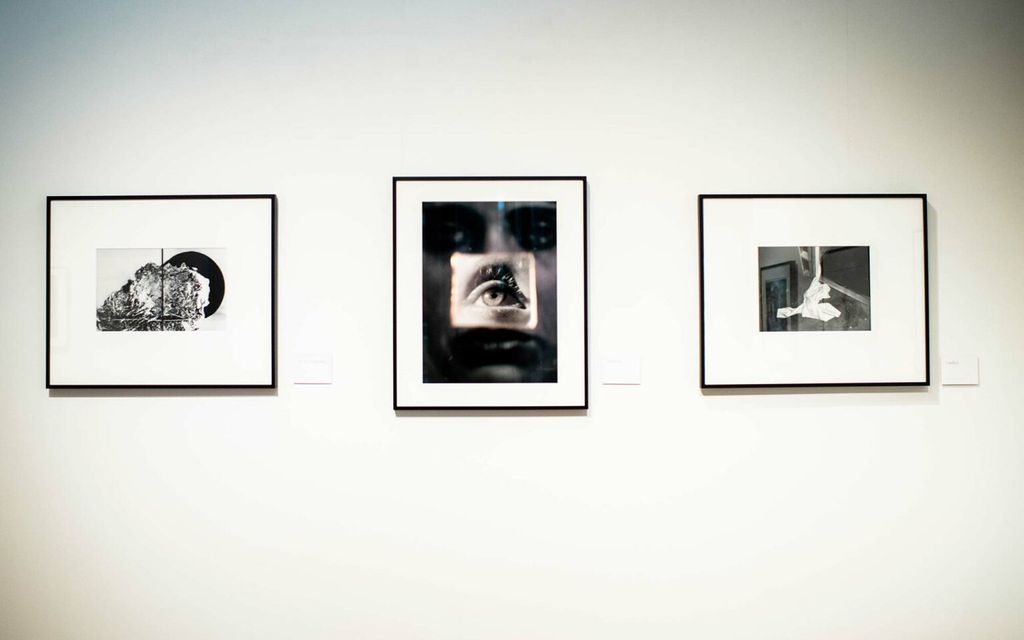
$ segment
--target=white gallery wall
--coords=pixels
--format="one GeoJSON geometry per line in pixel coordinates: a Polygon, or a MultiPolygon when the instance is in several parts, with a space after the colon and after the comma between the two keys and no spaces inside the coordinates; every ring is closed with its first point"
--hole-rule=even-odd
{"type": "Polygon", "coordinates": [[[9,2],[0,2],[0,243],[6,310],[0,342],[0,637],[13,639],[630,638],[1018,638],[1024,636],[1024,328],[1024,4],[1012,1],[532,2],[9,2]],[[391,408],[391,176],[392,175],[585,175],[590,179],[590,412],[395,414],[391,408]],[[49,195],[247,193],[279,195],[279,389],[274,393],[158,391],[48,392],[44,387],[45,197],[49,195]],[[701,193],[927,192],[929,200],[933,385],[928,389],[706,393],[699,391],[696,202],[701,193]],[[963,353],[980,356],[980,386],[941,387],[938,360],[963,353]],[[643,358],[640,386],[601,385],[601,360],[614,353],[643,358]],[[297,356],[306,352],[334,356],[334,385],[295,386],[297,356]]]}

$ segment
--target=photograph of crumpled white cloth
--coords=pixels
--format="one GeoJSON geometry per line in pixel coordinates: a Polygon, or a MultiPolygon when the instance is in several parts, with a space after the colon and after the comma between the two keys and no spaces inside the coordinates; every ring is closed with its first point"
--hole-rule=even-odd
{"type": "Polygon", "coordinates": [[[777,309],[777,318],[787,318],[799,314],[803,317],[817,319],[826,322],[840,316],[841,312],[831,304],[822,300],[829,299],[831,288],[826,284],[820,281],[819,277],[814,277],[803,297],[803,303],[794,308],[786,307],[777,309]]]}

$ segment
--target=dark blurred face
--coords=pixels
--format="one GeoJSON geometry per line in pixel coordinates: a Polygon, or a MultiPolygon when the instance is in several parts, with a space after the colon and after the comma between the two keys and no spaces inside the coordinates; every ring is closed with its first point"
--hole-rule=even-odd
{"type": "Polygon", "coordinates": [[[557,382],[557,299],[555,202],[429,202],[423,204],[423,264],[424,382],[557,382]]]}

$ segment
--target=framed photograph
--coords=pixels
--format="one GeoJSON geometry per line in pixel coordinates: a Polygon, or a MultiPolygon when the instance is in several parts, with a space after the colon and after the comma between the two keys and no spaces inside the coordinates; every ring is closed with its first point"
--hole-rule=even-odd
{"type": "Polygon", "coordinates": [[[394,409],[520,409],[537,408],[586,409],[587,403],[586,179],[582,177],[397,177],[393,179],[394,341],[394,409]]]}
{"type": "Polygon", "coordinates": [[[52,196],[47,199],[47,388],[187,388],[220,387],[272,388],[276,387],[276,195],[234,195],[162,196],[52,196]]]}
{"type": "Polygon", "coordinates": [[[924,194],[798,195],[715,195],[699,195],[701,350],[701,387],[708,388],[798,386],[919,386],[930,384],[926,199],[924,194]]]}

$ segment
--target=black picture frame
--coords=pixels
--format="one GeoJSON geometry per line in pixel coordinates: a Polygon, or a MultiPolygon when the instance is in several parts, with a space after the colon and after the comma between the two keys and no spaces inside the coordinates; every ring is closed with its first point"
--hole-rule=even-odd
{"type": "MultiPolygon", "coordinates": [[[[585,176],[394,176],[392,180],[392,261],[393,289],[392,312],[393,334],[393,410],[397,411],[538,410],[586,410],[589,406],[588,252],[588,184],[585,176]],[[481,196],[475,187],[491,181],[498,190],[509,185],[529,187],[530,182],[538,186],[538,193],[548,193],[549,185],[558,186],[574,194],[572,199],[578,206],[578,218],[569,220],[573,212],[557,209],[559,270],[563,269],[562,256],[571,252],[564,250],[565,234],[562,224],[572,225],[574,233],[569,235],[577,239],[572,254],[578,257],[573,274],[580,287],[569,298],[578,303],[578,308],[557,310],[559,324],[572,314],[577,332],[567,332],[568,338],[575,341],[577,375],[569,382],[563,376],[562,371],[569,370],[562,356],[558,354],[559,380],[555,384],[570,383],[575,389],[571,401],[520,401],[514,403],[483,401],[476,397],[482,387],[516,387],[525,395],[528,388],[539,390],[553,383],[500,383],[492,385],[476,384],[461,385],[447,381],[435,384],[433,388],[452,387],[457,393],[454,400],[434,402],[410,401],[402,396],[403,379],[419,376],[415,368],[403,368],[403,299],[400,290],[404,283],[402,255],[423,255],[424,246],[407,246],[403,244],[401,229],[423,224],[422,210],[411,209],[410,214],[420,215],[418,221],[403,215],[402,189],[415,184],[437,186],[436,192],[443,193],[441,200],[468,201],[459,194],[459,182],[478,195],[467,200],[501,200],[501,197],[481,196]]],[[[562,279],[566,274],[559,271],[557,278],[562,279]]],[[[562,304],[560,285],[558,301],[562,304]]],[[[428,340],[424,334],[422,345],[428,340]]],[[[427,346],[420,346],[423,354],[427,346]]]]}
{"type": "Polygon", "coordinates": [[[46,266],[45,387],[52,390],[93,389],[276,389],[278,384],[277,311],[278,202],[276,194],[159,194],[155,195],[55,195],[46,197],[46,266]],[[261,347],[253,343],[253,348],[266,349],[260,356],[264,360],[257,381],[239,381],[154,383],[141,381],[105,382],[57,381],[57,365],[54,361],[55,347],[53,343],[54,309],[53,288],[55,251],[54,242],[58,224],[55,220],[55,208],[67,204],[109,202],[120,209],[131,203],[151,203],[175,201],[191,204],[203,202],[251,201],[260,207],[269,207],[261,214],[267,214],[266,226],[257,232],[267,242],[262,248],[254,249],[263,259],[260,263],[267,268],[264,297],[260,296],[259,307],[267,310],[263,320],[264,341],[261,347]]]}
{"type": "MultiPolygon", "coordinates": [[[[930,316],[927,195],[923,193],[799,194],[747,194],[715,193],[698,195],[698,265],[699,351],[700,389],[812,388],[817,387],[833,388],[854,387],[928,387],[931,383],[930,316]],[[912,281],[920,286],[920,302],[915,306],[922,323],[913,329],[920,360],[913,363],[919,376],[867,380],[854,378],[827,381],[810,379],[781,381],[737,380],[722,381],[720,374],[714,380],[709,374],[709,360],[716,357],[721,340],[714,346],[709,345],[709,331],[718,318],[708,316],[718,313],[718,309],[709,309],[708,291],[713,286],[724,286],[722,282],[709,283],[709,253],[718,249],[709,245],[707,234],[709,205],[717,202],[762,201],[778,205],[785,200],[800,202],[819,200],[825,203],[846,200],[853,204],[868,204],[872,201],[894,201],[906,203],[907,224],[917,225],[919,236],[908,249],[919,253],[920,262],[916,263],[912,281]]],[[[756,313],[764,314],[764,302],[759,300],[756,313]]],[[[886,231],[883,225],[878,225],[878,233],[883,235],[886,231]]],[[[775,263],[762,268],[779,267],[775,263]]],[[[793,245],[799,244],[797,238],[793,238],[793,245]]],[[[728,234],[719,233],[723,238],[728,234]]]]}

